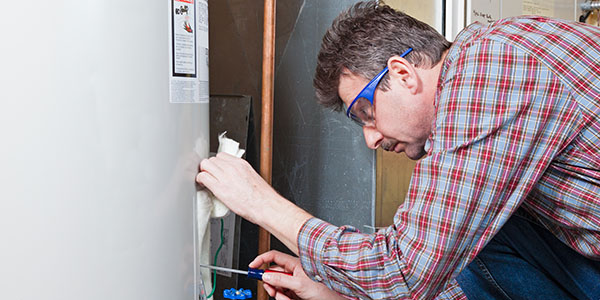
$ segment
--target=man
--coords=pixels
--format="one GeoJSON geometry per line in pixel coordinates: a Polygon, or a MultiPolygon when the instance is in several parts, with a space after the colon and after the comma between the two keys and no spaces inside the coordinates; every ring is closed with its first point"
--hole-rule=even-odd
{"type": "MultiPolygon", "coordinates": [[[[362,126],[368,147],[406,153],[412,160],[424,157],[416,166],[408,195],[396,213],[394,225],[367,236],[350,227],[336,227],[315,218],[281,197],[256,174],[247,163],[224,154],[202,162],[197,181],[206,186],[235,212],[270,231],[299,256],[304,271],[311,278],[348,297],[364,299],[440,298],[511,299],[598,299],[600,295],[600,127],[600,28],[537,17],[510,18],[485,26],[474,24],[462,31],[451,45],[432,28],[404,14],[372,1],[358,4],[338,17],[324,37],[314,78],[319,103],[338,110],[345,108],[347,115],[362,126]]],[[[281,254],[271,252],[258,258],[252,265],[273,261],[284,265],[287,270],[297,268],[281,254]]],[[[271,295],[291,285],[268,280],[271,295]]],[[[307,293],[306,288],[293,287],[295,294],[307,293]]],[[[295,277],[302,281],[302,270],[296,270],[295,277]]]]}

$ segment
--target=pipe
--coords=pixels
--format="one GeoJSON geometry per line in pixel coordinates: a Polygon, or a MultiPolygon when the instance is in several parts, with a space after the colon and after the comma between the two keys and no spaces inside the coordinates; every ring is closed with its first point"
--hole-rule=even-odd
{"type": "Polygon", "coordinates": [[[600,9],[600,2],[584,2],[586,3],[581,3],[580,6],[581,10],[585,12],[585,11],[589,11],[596,10],[600,9]]]}
{"type": "MultiPolygon", "coordinates": [[[[275,38],[275,16],[276,0],[264,0],[263,44],[262,84],[261,103],[262,101],[261,124],[260,163],[260,174],[267,183],[271,184],[272,180],[272,171],[273,109],[274,81],[274,60],[275,38]]],[[[258,252],[261,254],[270,250],[270,234],[264,228],[259,228],[258,252]]],[[[268,300],[268,295],[260,282],[257,286],[257,300],[268,300]]],[[[266,269],[269,266],[262,266],[266,269]]]]}

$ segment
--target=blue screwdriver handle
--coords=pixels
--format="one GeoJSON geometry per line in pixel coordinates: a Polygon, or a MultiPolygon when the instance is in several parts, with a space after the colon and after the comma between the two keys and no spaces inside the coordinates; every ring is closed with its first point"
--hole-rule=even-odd
{"type": "Polygon", "coordinates": [[[277,273],[284,274],[289,276],[293,275],[292,274],[281,271],[271,270],[266,270],[250,268],[248,270],[248,278],[260,280],[262,281],[262,277],[264,273],[277,273]]]}

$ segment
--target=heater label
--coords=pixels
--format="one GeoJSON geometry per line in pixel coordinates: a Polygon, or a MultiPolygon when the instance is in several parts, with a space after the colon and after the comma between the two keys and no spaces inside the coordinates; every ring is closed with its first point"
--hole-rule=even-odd
{"type": "Polygon", "coordinates": [[[208,103],[208,6],[206,0],[171,0],[169,10],[170,21],[169,40],[170,90],[170,103],[208,103]]]}
{"type": "Polygon", "coordinates": [[[172,60],[172,68],[173,76],[184,77],[196,77],[196,63],[197,59],[196,50],[196,36],[195,32],[196,28],[195,9],[194,0],[172,0],[172,49],[173,53],[172,60]]]}

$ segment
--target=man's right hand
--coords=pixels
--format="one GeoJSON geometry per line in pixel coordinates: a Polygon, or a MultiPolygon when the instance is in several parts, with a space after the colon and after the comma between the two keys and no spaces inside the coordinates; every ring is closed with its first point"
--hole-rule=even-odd
{"type": "Polygon", "coordinates": [[[256,257],[248,266],[252,268],[260,268],[260,265],[274,263],[278,265],[270,269],[291,273],[293,276],[275,273],[265,273],[263,276],[264,287],[268,294],[278,300],[304,299],[305,300],[330,300],[345,299],[340,295],[326,287],[324,284],[313,281],[304,273],[299,258],[285,254],[278,251],[272,250],[256,257]]]}

